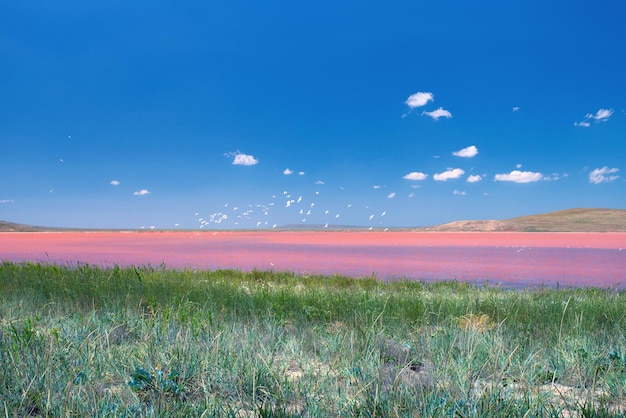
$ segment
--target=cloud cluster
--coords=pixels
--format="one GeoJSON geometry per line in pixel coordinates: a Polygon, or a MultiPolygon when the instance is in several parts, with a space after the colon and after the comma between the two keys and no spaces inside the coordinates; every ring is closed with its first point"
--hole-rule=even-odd
{"type": "Polygon", "coordinates": [[[591,184],[596,184],[613,181],[619,178],[619,175],[611,175],[618,172],[620,170],[617,168],[610,168],[605,166],[603,167],[594,169],[589,175],[589,180],[591,184]]]}
{"type": "Polygon", "coordinates": [[[467,182],[470,183],[474,183],[478,182],[482,180],[482,177],[479,175],[471,175],[467,178],[467,182]]]}
{"type": "Polygon", "coordinates": [[[526,183],[535,182],[541,180],[543,177],[542,173],[527,171],[514,170],[509,173],[496,174],[494,178],[495,181],[505,181],[519,183],[526,183]]]}
{"type": "MultiPolygon", "coordinates": [[[[405,103],[409,108],[409,111],[402,116],[403,118],[407,116],[412,110],[418,107],[422,107],[429,103],[434,101],[434,97],[433,93],[429,92],[416,92],[408,97],[405,103]]],[[[447,110],[442,107],[440,107],[435,110],[431,111],[423,111],[420,115],[430,117],[435,120],[437,120],[442,117],[451,118],[452,116],[451,112],[447,110]]]]}
{"type": "Polygon", "coordinates": [[[614,113],[613,109],[605,109],[601,108],[594,114],[590,113],[586,114],[584,119],[582,121],[573,123],[575,126],[588,127],[591,125],[590,121],[601,122],[606,122],[614,113]]]}

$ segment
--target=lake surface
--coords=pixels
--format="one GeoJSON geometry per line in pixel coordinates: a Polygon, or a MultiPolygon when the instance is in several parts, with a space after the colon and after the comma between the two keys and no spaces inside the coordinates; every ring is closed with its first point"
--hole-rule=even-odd
{"type": "Polygon", "coordinates": [[[382,280],[406,279],[419,280],[454,280],[482,283],[501,284],[508,287],[551,286],[588,286],[626,288],[626,233],[455,233],[380,231],[364,232],[228,231],[224,232],[90,232],[0,233],[0,260],[16,262],[28,261],[71,265],[86,263],[104,266],[150,265],[157,266],[163,264],[171,268],[293,271],[298,274],[341,274],[356,277],[376,277],[382,280]]]}

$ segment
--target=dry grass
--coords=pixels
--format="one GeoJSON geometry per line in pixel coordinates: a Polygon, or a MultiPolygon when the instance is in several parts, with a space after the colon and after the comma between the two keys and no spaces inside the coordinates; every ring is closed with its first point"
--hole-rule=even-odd
{"type": "Polygon", "coordinates": [[[505,220],[476,220],[456,221],[424,229],[430,231],[455,232],[471,231],[480,232],[508,231],[517,232],[626,232],[626,210],[620,209],[584,209],[576,208],[541,214],[518,217],[505,220]]]}

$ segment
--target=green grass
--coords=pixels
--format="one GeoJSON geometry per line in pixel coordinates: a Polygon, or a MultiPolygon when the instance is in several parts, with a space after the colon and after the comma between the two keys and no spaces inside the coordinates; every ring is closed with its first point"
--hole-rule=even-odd
{"type": "Polygon", "coordinates": [[[384,283],[371,278],[300,276],[288,273],[263,272],[171,270],[165,267],[101,268],[86,265],[64,266],[0,263],[0,412],[7,416],[234,416],[356,416],[437,416],[466,417],[621,416],[626,409],[626,295],[623,291],[594,289],[541,289],[517,291],[452,282],[426,283],[403,281],[384,283]]]}

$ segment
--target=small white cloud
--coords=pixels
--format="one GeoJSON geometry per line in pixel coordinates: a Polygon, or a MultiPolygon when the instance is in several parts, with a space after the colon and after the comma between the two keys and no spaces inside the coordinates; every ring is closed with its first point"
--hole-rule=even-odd
{"type": "Polygon", "coordinates": [[[293,174],[293,170],[291,170],[288,168],[286,168],[283,172],[284,175],[289,175],[293,174]]]}
{"type": "Polygon", "coordinates": [[[227,153],[224,155],[227,157],[233,157],[232,165],[237,165],[250,166],[255,165],[259,162],[254,156],[245,154],[239,151],[235,152],[227,153]]]}
{"type": "Polygon", "coordinates": [[[408,194],[408,198],[411,198],[415,197],[415,193],[413,192],[411,192],[408,194]]]}
{"type": "Polygon", "coordinates": [[[113,186],[117,186],[120,185],[120,182],[116,180],[113,180],[109,183],[113,186]]]}
{"type": "Polygon", "coordinates": [[[513,112],[518,112],[520,109],[520,107],[518,106],[514,106],[512,109],[513,112]]]}
{"type": "Polygon", "coordinates": [[[466,194],[466,192],[464,191],[459,191],[455,189],[453,192],[453,195],[460,195],[465,196],[466,194]]]}
{"type": "Polygon", "coordinates": [[[0,204],[13,203],[14,203],[14,200],[10,199],[2,199],[1,201],[0,199],[0,204]]]}
{"type": "Polygon", "coordinates": [[[424,173],[420,172],[411,172],[402,177],[404,178],[403,179],[418,181],[424,180],[426,179],[428,175],[424,173]]]}
{"type": "Polygon", "coordinates": [[[496,174],[494,178],[495,181],[508,181],[518,183],[527,183],[539,181],[543,178],[542,174],[538,172],[524,171],[514,170],[509,173],[496,174]]]}
{"type": "Polygon", "coordinates": [[[592,118],[598,121],[604,121],[611,117],[614,112],[613,109],[599,109],[596,113],[595,115],[589,114],[588,113],[587,118],[592,118]]]}
{"type": "Polygon", "coordinates": [[[617,168],[608,168],[607,166],[595,169],[589,174],[589,179],[590,183],[595,184],[606,182],[610,182],[615,180],[619,178],[619,175],[610,175],[618,172],[620,170],[617,168]]]}
{"type": "Polygon", "coordinates": [[[543,180],[548,181],[555,181],[560,179],[561,177],[562,176],[558,173],[553,173],[549,176],[544,176],[543,180]]]}
{"type": "Polygon", "coordinates": [[[433,111],[429,112],[424,111],[422,114],[430,117],[435,120],[437,120],[441,117],[450,118],[452,117],[452,115],[449,111],[444,109],[440,106],[439,108],[433,111]]]}
{"type": "Polygon", "coordinates": [[[383,186],[378,185],[374,185],[373,188],[375,189],[379,189],[383,186]]]}
{"type": "Polygon", "coordinates": [[[451,153],[455,156],[469,158],[473,157],[478,154],[478,150],[476,146],[473,145],[451,153]]]}
{"type": "Polygon", "coordinates": [[[611,117],[614,112],[613,109],[599,109],[595,114],[589,113],[585,115],[585,119],[582,121],[573,123],[575,126],[590,127],[590,121],[593,120],[597,122],[605,122],[611,117]]]}
{"type": "Polygon", "coordinates": [[[324,185],[325,183],[323,181],[319,180],[314,183],[317,185],[324,185]]]}
{"type": "Polygon", "coordinates": [[[482,180],[482,177],[479,175],[470,175],[467,179],[466,181],[469,183],[474,183],[478,182],[482,180]]]}
{"type": "Polygon", "coordinates": [[[150,193],[151,192],[146,189],[142,189],[138,191],[135,191],[133,194],[137,196],[142,196],[150,194],[150,193]]]}
{"type": "Polygon", "coordinates": [[[450,179],[455,179],[460,177],[465,173],[463,169],[458,168],[454,168],[456,169],[450,169],[444,172],[435,174],[433,177],[435,181],[446,181],[450,179]]]}
{"type": "Polygon", "coordinates": [[[521,163],[517,163],[519,164],[516,164],[516,168],[518,169],[522,168],[522,164],[521,163]]]}
{"type": "Polygon", "coordinates": [[[434,95],[430,92],[417,92],[417,93],[410,95],[406,101],[407,107],[408,105],[411,110],[417,107],[421,107],[425,105],[429,102],[434,100],[434,95]]]}
{"type": "Polygon", "coordinates": [[[298,171],[298,175],[302,176],[306,174],[305,173],[304,171],[300,171],[299,173],[298,171]]]}
{"type": "Polygon", "coordinates": [[[387,198],[391,199],[395,197],[396,193],[394,192],[390,193],[387,196],[387,198]]]}

